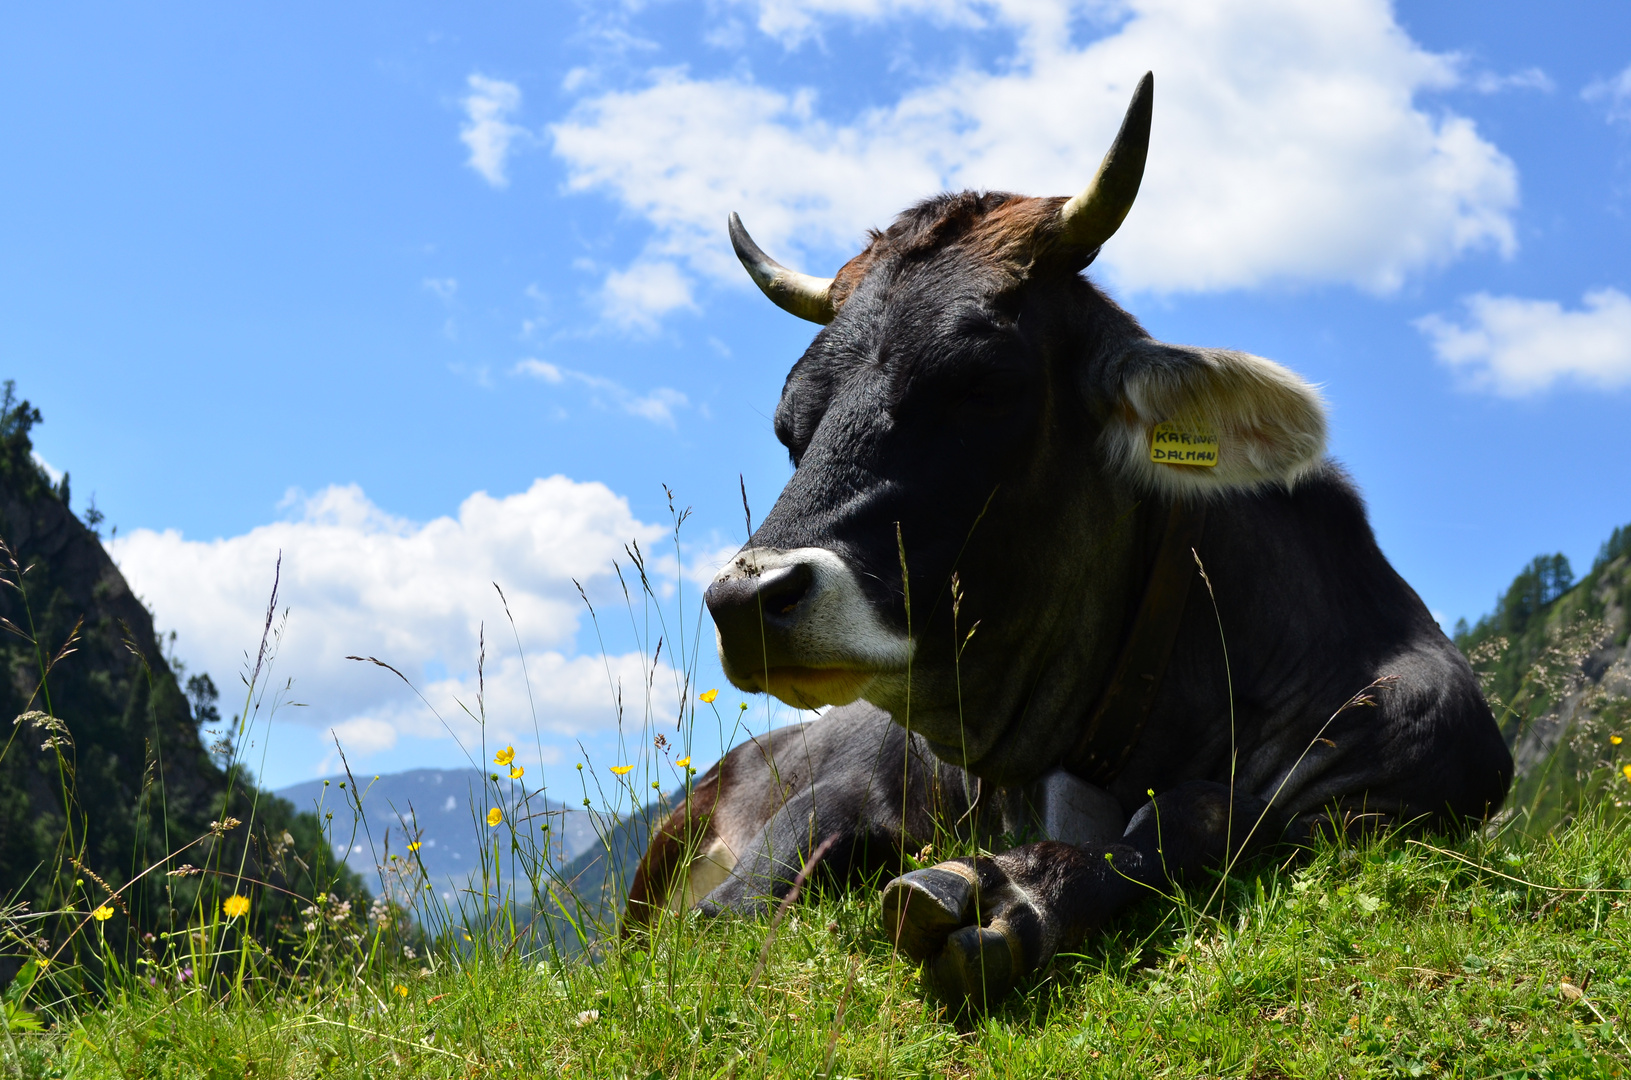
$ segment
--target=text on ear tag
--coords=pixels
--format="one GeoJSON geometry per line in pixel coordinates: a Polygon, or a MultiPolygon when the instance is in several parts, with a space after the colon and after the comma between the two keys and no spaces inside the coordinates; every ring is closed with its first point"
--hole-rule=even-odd
{"type": "Polygon", "coordinates": [[[1154,425],[1151,434],[1150,461],[1165,464],[1211,467],[1217,465],[1219,444],[1218,435],[1205,425],[1195,422],[1181,422],[1165,421],[1154,425]]]}

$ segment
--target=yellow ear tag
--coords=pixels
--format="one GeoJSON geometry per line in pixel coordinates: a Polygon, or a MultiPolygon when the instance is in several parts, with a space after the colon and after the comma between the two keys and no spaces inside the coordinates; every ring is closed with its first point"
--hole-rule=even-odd
{"type": "Polygon", "coordinates": [[[1154,425],[1151,434],[1150,460],[1161,464],[1212,467],[1218,463],[1219,437],[1206,425],[1192,421],[1180,422],[1166,421],[1154,425]]]}

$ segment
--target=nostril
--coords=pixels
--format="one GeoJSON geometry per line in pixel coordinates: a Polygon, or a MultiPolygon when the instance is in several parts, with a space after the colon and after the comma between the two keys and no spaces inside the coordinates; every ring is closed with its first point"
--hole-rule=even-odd
{"type": "Polygon", "coordinates": [[[807,562],[796,564],[769,572],[759,579],[758,600],[761,609],[765,614],[787,615],[807,596],[814,579],[813,570],[807,562]]]}
{"type": "Polygon", "coordinates": [[[811,605],[824,586],[817,560],[790,558],[779,552],[773,556],[780,565],[741,561],[730,573],[715,579],[703,596],[718,631],[721,658],[728,674],[733,671],[751,679],[753,673],[780,667],[801,665],[805,648],[800,643],[800,626],[811,614],[811,605]]]}
{"type": "Polygon", "coordinates": [[[716,621],[723,619],[728,621],[743,620],[757,626],[762,618],[779,619],[791,614],[811,592],[815,582],[815,570],[807,563],[795,563],[791,565],[769,569],[758,575],[717,580],[706,590],[705,600],[716,621]]]}

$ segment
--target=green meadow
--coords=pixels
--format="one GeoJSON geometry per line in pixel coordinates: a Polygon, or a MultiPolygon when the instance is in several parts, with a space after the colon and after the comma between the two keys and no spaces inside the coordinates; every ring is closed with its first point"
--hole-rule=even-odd
{"type": "MultiPolygon", "coordinates": [[[[471,747],[492,770],[471,819],[484,851],[481,868],[451,900],[430,882],[412,832],[388,824],[368,802],[369,776],[338,783],[317,814],[301,814],[255,788],[242,752],[281,705],[276,597],[237,706],[177,670],[151,632],[107,613],[108,590],[76,612],[70,564],[51,565],[17,545],[0,555],[15,720],[0,758],[0,856],[8,859],[0,908],[4,1072],[15,1077],[1152,1077],[1620,1077],[1630,1072],[1631,948],[1631,718],[1625,693],[1631,529],[1617,531],[1583,580],[1552,558],[1527,567],[1488,618],[1456,634],[1478,668],[1522,769],[1506,810],[1472,832],[1331,836],[1309,849],[1281,849],[1137,906],[984,1013],[927,997],[915,968],[893,953],[878,919],[877,881],[844,891],[819,877],[763,921],[670,914],[644,935],[618,934],[617,902],[648,828],[698,775],[686,748],[699,724],[736,736],[747,705],[693,684],[625,719],[625,759],[583,765],[581,801],[607,808],[599,849],[569,862],[557,856],[549,814],[528,814],[529,781],[505,746],[471,747]],[[327,853],[360,842],[372,849],[378,872],[360,881],[327,853]],[[175,750],[177,729],[214,709],[213,745],[175,750]]],[[[648,657],[667,639],[683,674],[710,643],[695,610],[671,607],[634,548],[624,572],[635,625],[649,627],[648,657]]],[[[53,491],[20,487],[16,406],[8,397],[7,522],[47,520],[53,491]]],[[[968,850],[950,836],[918,857],[929,862],[968,850]]],[[[483,730],[488,719],[480,699],[465,704],[483,730]]]]}

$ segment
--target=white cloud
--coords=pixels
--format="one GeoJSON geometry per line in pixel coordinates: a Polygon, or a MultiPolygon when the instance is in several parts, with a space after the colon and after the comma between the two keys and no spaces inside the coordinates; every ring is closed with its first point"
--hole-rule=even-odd
{"type": "Polygon", "coordinates": [[[555,385],[570,381],[588,388],[602,404],[609,403],[624,412],[670,428],[676,427],[674,410],[690,406],[688,396],[674,388],[656,387],[644,395],[636,394],[611,379],[561,367],[555,364],[533,358],[525,358],[511,368],[511,375],[524,376],[555,385]]]}
{"type": "Polygon", "coordinates": [[[662,316],[679,309],[695,310],[690,282],[674,262],[662,259],[650,260],[637,260],[627,270],[611,272],[607,275],[601,296],[602,313],[609,320],[627,329],[650,333],[655,331],[662,316]]]}
{"type": "Polygon", "coordinates": [[[508,185],[506,166],[512,145],[527,135],[527,130],[509,121],[521,106],[521,91],[515,84],[485,77],[479,74],[470,74],[466,82],[472,92],[461,100],[467,119],[460,129],[460,138],[470,152],[466,164],[477,172],[492,186],[502,188],[508,185]]]}
{"type": "Polygon", "coordinates": [[[1497,75],[1491,72],[1480,72],[1467,78],[1468,85],[1477,92],[1488,94],[1498,93],[1508,90],[1531,90],[1548,93],[1555,89],[1555,82],[1539,67],[1530,67],[1506,76],[1497,75]]]}
{"type": "MultiPolygon", "coordinates": [[[[393,748],[397,741],[397,729],[395,725],[376,716],[359,716],[334,724],[328,731],[347,754],[353,757],[363,757],[393,748]]],[[[319,772],[330,770],[319,768],[319,772]]]]}
{"type": "Polygon", "coordinates": [[[671,388],[659,387],[644,396],[632,397],[623,403],[625,410],[632,414],[669,427],[674,427],[673,409],[688,406],[688,399],[685,394],[671,388]]]}
{"type": "Polygon", "coordinates": [[[790,42],[810,35],[823,18],[921,17],[952,25],[991,24],[1013,33],[1014,51],[987,70],[963,65],[888,104],[847,117],[824,112],[816,89],[780,89],[740,75],[705,80],[673,68],[651,71],[642,86],[587,96],[550,131],[574,191],[604,190],[650,223],[654,234],[635,266],[660,262],[733,284],[746,283],[725,239],[724,220],[735,209],[770,252],[813,273],[827,273],[859,247],[866,227],[883,224],[915,200],[945,188],[1000,188],[1036,194],[1071,194],[1084,185],[1113,136],[1135,81],[1148,68],[1157,73],[1154,139],[1139,204],[1098,265],[1118,287],[1167,293],[1337,281],[1380,292],[1473,250],[1514,251],[1515,166],[1465,116],[1416,104],[1418,94],[1459,84],[1461,59],[1423,50],[1397,25],[1385,0],[1341,0],[1315,5],[1285,0],[1132,0],[1118,28],[1083,47],[1071,43],[1071,17],[1084,11],[1067,0],[1018,0],[991,4],[938,0],[765,0],[757,5],[759,28],[790,42]]]}
{"type": "Polygon", "coordinates": [[[444,305],[451,306],[456,299],[458,288],[457,279],[450,277],[446,278],[425,278],[422,282],[422,287],[437,297],[444,305]]]}
{"type": "Polygon", "coordinates": [[[738,0],[738,6],[757,8],[757,26],[765,34],[792,48],[820,35],[818,20],[845,19],[876,22],[891,18],[918,17],[942,26],[958,26],[971,29],[986,27],[992,18],[1010,23],[1036,23],[1051,14],[1048,9],[1059,5],[976,0],[738,0]]]}
{"type": "Polygon", "coordinates": [[[512,369],[512,374],[525,375],[553,384],[561,384],[565,378],[565,374],[559,366],[551,363],[533,358],[528,358],[517,362],[512,369]]]}
{"type": "Polygon", "coordinates": [[[454,315],[457,305],[458,282],[454,277],[445,278],[426,278],[422,280],[422,287],[438,299],[447,313],[442,326],[442,334],[447,340],[454,341],[458,340],[458,324],[454,315]]]}
{"type": "Polygon", "coordinates": [[[1582,92],[1582,97],[1589,102],[1603,103],[1610,122],[1631,123],[1631,65],[1617,75],[1607,79],[1598,79],[1587,85],[1582,92]]]}
{"type": "MultiPolygon", "coordinates": [[[[137,530],[107,544],[127,579],[153,610],[159,627],[179,631],[178,650],[194,670],[209,671],[232,701],[235,673],[259,642],[274,570],[281,551],[280,607],[290,611],[272,681],[294,676],[293,698],[310,706],[279,711],[278,719],[336,731],[349,752],[370,753],[390,748],[400,735],[436,737],[446,733],[435,716],[388,671],[344,659],[348,655],[376,656],[403,671],[468,745],[475,740],[475,726],[454,701],[477,710],[479,637],[486,626],[485,698],[490,741],[532,744],[532,713],[512,630],[493,583],[503,588],[524,650],[539,724],[546,736],[565,737],[607,728],[615,722],[614,689],[621,680],[625,711],[640,716],[651,675],[642,654],[576,656],[574,642],[584,610],[573,578],[590,590],[615,587],[611,566],[632,539],[649,546],[667,531],[634,518],[626,501],[600,483],[577,483],[557,475],[504,498],[478,492],[465,499],[457,515],[419,524],[389,515],[353,486],[335,486],[299,501],[299,516],[226,539],[190,540],[175,531],[137,530]]],[[[674,677],[665,664],[656,673],[658,692],[674,677]]],[[[674,711],[659,694],[656,713],[666,716],[674,711]]]]}
{"type": "Polygon", "coordinates": [[[522,319],[519,337],[523,340],[531,339],[548,324],[552,302],[549,294],[535,283],[529,283],[522,293],[533,308],[533,313],[528,317],[522,319]]]}
{"type": "Polygon", "coordinates": [[[1581,310],[1565,311],[1558,302],[1478,293],[1463,299],[1467,319],[1461,323],[1435,314],[1417,320],[1414,325],[1431,339],[1437,359],[1462,373],[1471,385],[1513,398],[1541,391],[1562,379],[1611,390],[1631,384],[1631,298],[1616,289],[1606,288],[1585,293],[1581,310]]]}

